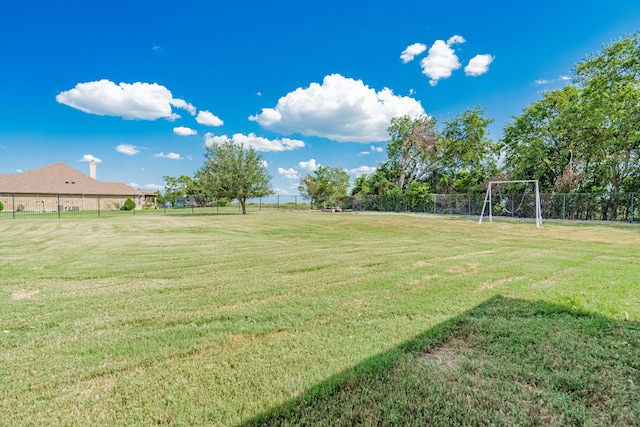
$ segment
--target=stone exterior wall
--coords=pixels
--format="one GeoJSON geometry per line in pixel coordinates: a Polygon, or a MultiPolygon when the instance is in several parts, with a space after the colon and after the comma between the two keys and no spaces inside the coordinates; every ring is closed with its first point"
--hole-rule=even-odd
{"type": "Polygon", "coordinates": [[[5,211],[45,212],[86,211],[98,211],[119,210],[124,204],[129,197],[136,203],[136,209],[142,208],[144,201],[144,196],[136,195],[125,196],[117,195],[110,196],[106,195],[102,196],[70,195],[61,194],[57,195],[27,194],[0,194],[0,201],[4,206],[5,211]]]}

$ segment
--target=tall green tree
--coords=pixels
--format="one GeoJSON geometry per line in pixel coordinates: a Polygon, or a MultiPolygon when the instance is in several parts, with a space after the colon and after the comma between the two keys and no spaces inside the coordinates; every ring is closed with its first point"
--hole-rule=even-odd
{"type": "Polygon", "coordinates": [[[568,191],[579,190],[584,184],[586,170],[591,166],[592,158],[583,140],[583,132],[576,129],[582,119],[580,112],[581,92],[576,86],[565,86],[565,88],[544,93],[542,99],[525,108],[522,114],[506,125],[501,143],[505,160],[505,167],[508,179],[539,179],[540,188],[545,191],[568,191]]]}
{"type": "Polygon", "coordinates": [[[581,127],[583,138],[598,161],[594,185],[600,187],[606,186],[613,192],[638,190],[633,186],[640,164],[640,32],[628,37],[617,40],[605,45],[603,50],[592,54],[576,65],[574,81],[582,90],[583,117],[581,127]]]}
{"type": "Polygon", "coordinates": [[[271,178],[264,166],[263,158],[254,149],[235,144],[228,139],[225,143],[211,145],[206,148],[204,164],[197,173],[197,177],[206,193],[213,198],[223,197],[232,200],[236,199],[240,202],[243,214],[246,214],[246,203],[247,199],[267,196],[273,193],[271,186],[271,178]]]}
{"type": "Polygon", "coordinates": [[[477,105],[475,108],[466,110],[461,114],[452,119],[445,121],[440,132],[443,150],[440,154],[441,160],[437,173],[441,177],[435,185],[438,192],[456,191],[461,192],[475,192],[484,187],[486,182],[497,174],[498,146],[489,137],[488,127],[494,120],[485,116],[485,110],[477,105]]]}
{"type": "Polygon", "coordinates": [[[327,204],[334,205],[337,197],[347,195],[350,182],[348,173],[343,168],[321,166],[311,174],[308,174],[301,179],[298,189],[303,196],[311,199],[312,204],[321,205],[327,204]]]}
{"type": "Polygon", "coordinates": [[[383,195],[393,188],[397,188],[395,181],[395,171],[389,170],[389,163],[385,162],[381,166],[377,168],[375,172],[369,175],[363,175],[357,178],[351,192],[352,195],[383,195]]]}
{"type": "Polygon", "coordinates": [[[438,155],[440,140],[435,128],[435,119],[427,116],[412,118],[408,116],[393,117],[388,130],[390,139],[387,145],[388,161],[388,168],[395,172],[395,182],[400,189],[404,191],[415,181],[421,181],[430,173],[434,173],[438,160],[438,155]]]}
{"type": "Polygon", "coordinates": [[[165,196],[167,201],[175,202],[175,198],[181,198],[188,194],[186,189],[193,183],[193,178],[186,175],[180,175],[179,177],[167,176],[163,176],[165,183],[165,196]]]}
{"type": "MultiPolygon", "coordinates": [[[[444,122],[442,128],[437,128],[435,118],[425,116],[414,118],[406,116],[393,118],[388,129],[390,140],[387,146],[388,160],[386,166],[395,172],[395,183],[403,192],[411,187],[413,182],[419,182],[429,184],[431,188],[438,190],[450,190],[458,174],[462,172],[468,173],[481,168],[492,171],[491,164],[495,147],[488,137],[488,127],[492,120],[485,117],[483,108],[477,107],[466,111],[453,119],[444,122]]],[[[479,179],[484,178],[484,174],[479,174],[479,179]]]]}
{"type": "MultiPolygon", "coordinates": [[[[636,34],[605,45],[602,51],[589,55],[575,66],[573,84],[562,89],[545,93],[540,101],[536,101],[505,127],[503,144],[507,174],[518,179],[539,179],[543,189],[565,191],[611,192],[636,191],[640,180],[640,44],[640,34],[636,34]]],[[[617,213],[617,198],[613,198],[607,214],[614,220],[617,213]]]]}

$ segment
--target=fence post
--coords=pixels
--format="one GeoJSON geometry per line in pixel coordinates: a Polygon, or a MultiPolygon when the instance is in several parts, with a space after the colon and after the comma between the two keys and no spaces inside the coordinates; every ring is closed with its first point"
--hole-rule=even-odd
{"type": "Polygon", "coordinates": [[[563,193],[563,204],[562,215],[562,219],[565,220],[566,218],[566,193],[563,193]]]}
{"type": "Polygon", "coordinates": [[[280,195],[278,195],[277,198],[277,208],[279,212],[280,209],[280,195]]]}
{"type": "Polygon", "coordinates": [[[635,193],[632,192],[631,195],[631,223],[635,222],[634,221],[634,197],[635,193]]]}
{"type": "Polygon", "coordinates": [[[294,211],[297,211],[297,195],[294,195],[294,211]]]}
{"type": "Polygon", "coordinates": [[[12,214],[14,220],[16,216],[15,215],[15,193],[13,193],[12,196],[12,214]]]}
{"type": "Polygon", "coordinates": [[[100,217],[100,196],[97,197],[98,205],[98,217],[100,217]]]}
{"type": "Polygon", "coordinates": [[[58,194],[57,197],[57,213],[59,219],[61,217],[60,208],[60,194],[58,194]]]}

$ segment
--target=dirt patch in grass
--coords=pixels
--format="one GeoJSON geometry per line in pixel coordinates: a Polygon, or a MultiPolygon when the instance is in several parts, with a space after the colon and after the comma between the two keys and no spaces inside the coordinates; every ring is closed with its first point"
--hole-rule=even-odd
{"type": "Polygon", "coordinates": [[[418,359],[430,366],[435,366],[442,369],[454,369],[459,368],[461,361],[465,358],[464,353],[463,343],[456,339],[452,339],[439,346],[423,353],[418,359]]]}
{"type": "Polygon", "coordinates": [[[40,293],[41,292],[37,289],[33,290],[19,290],[15,292],[12,293],[12,298],[15,300],[29,299],[34,297],[40,293]]]}

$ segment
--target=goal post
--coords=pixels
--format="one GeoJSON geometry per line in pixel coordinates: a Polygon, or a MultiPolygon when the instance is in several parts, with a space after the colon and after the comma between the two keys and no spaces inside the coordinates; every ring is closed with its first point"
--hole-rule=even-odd
{"type": "MultiPolygon", "coordinates": [[[[488,205],[488,213],[489,221],[492,222],[493,216],[493,189],[498,187],[499,196],[501,199],[500,203],[502,203],[502,195],[500,191],[500,185],[509,184],[515,184],[522,183],[527,185],[534,184],[535,190],[535,195],[534,199],[535,207],[535,211],[536,227],[540,227],[542,224],[542,218],[540,197],[539,188],[539,180],[507,180],[503,181],[490,181],[488,184],[487,190],[480,217],[479,224],[481,224],[488,205]]],[[[520,209],[526,198],[526,192],[524,192],[520,204],[520,209]]],[[[510,213],[514,214],[515,205],[510,213]]]]}

